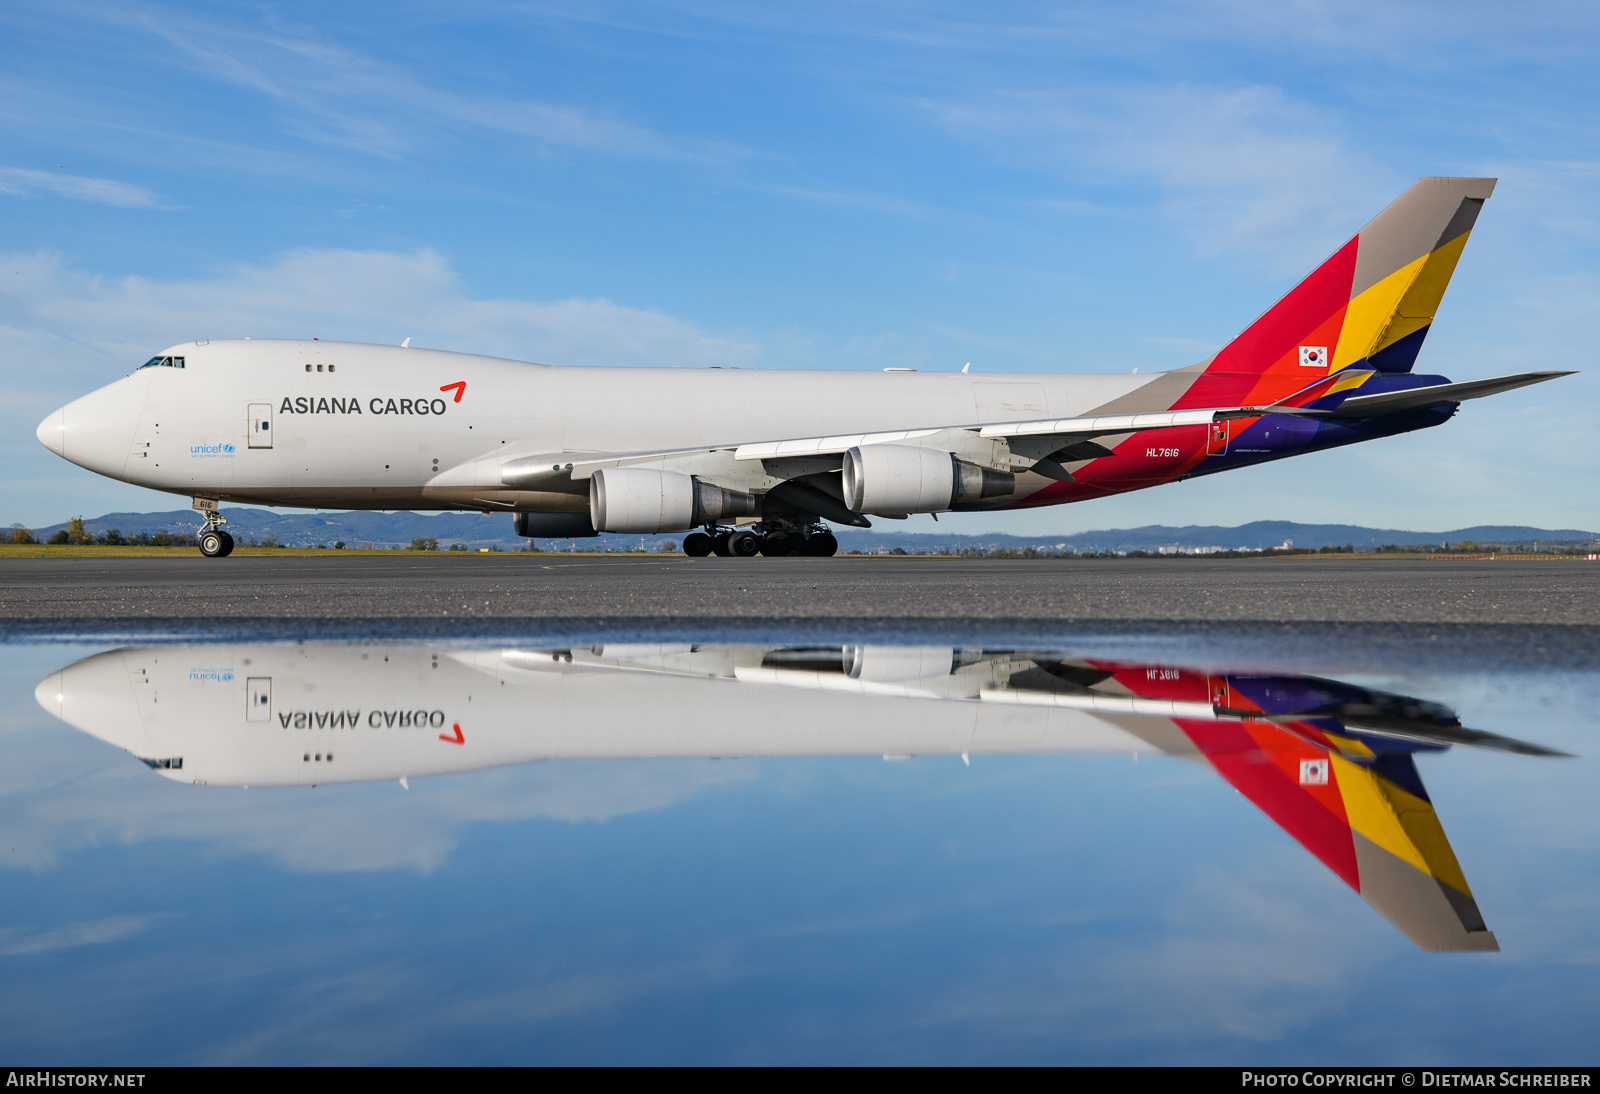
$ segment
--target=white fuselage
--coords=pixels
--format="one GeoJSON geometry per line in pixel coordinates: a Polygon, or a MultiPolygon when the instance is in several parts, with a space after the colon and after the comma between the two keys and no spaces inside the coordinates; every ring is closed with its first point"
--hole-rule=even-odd
{"type": "MultiPolygon", "coordinates": [[[[1002,654],[953,668],[951,648],[857,647],[846,650],[848,668],[826,673],[767,666],[758,647],[616,646],[561,650],[444,650],[411,644],[323,646],[262,644],[132,647],[94,655],[42,680],[35,697],[50,714],[138,756],[175,781],[219,785],[296,785],[397,779],[554,759],[862,755],[891,757],[1024,752],[1164,751],[1118,722],[1085,710],[1008,703],[1007,680],[1032,664],[1002,654]]],[[[1133,720],[1170,728],[1170,721],[1133,720]]]]}
{"type": "Polygon", "coordinates": [[[174,494],[256,503],[349,508],[503,508],[555,512],[587,512],[587,482],[554,482],[531,489],[505,489],[500,468],[518,457],[663,452],[817,436],[1080,415],[1107,408],[1140,409],[1136,392],[1152,378],[1130,376],[558,367],[440,351],[321,341],[232,340],[188,343],[164,352],[184,359],[184,367],[145,367],[58,410],[39,426],[39,439],[60,456],[106,476],[174,494]]]}

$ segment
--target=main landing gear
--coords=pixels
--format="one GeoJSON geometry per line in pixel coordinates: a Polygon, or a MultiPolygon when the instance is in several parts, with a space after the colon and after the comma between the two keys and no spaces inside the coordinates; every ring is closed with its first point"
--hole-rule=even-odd
{"type": "Polygon", "coordinates": [[[233,551],[235,542],[232,536],[219,527],[226,521],[216,511],[206,511],[205,522],[197,537],[201,553],[207,557],[226,557],[233,551]]]}
{"type": "Polygon", "coordinates": [[[705,557],[712,554],[719,556],[748,558],[760,554],[768,557],[793,556],[830,557],[837,553],[838,542],[835,536],[824,527],[792,528],[779,525],[759,525],[752,528],[720,529],[691,533],[683,540],[683,552],[690,557],[705,557]]]}

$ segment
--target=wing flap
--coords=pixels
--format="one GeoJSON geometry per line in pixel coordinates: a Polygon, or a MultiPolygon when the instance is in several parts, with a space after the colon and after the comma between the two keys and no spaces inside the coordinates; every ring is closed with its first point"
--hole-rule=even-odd
{"type": "Polygon", "coordinates": [[[1245,408],[1170,411],[1017,422],[980,426],[978,432],[983,438],[1008,438],[1046,435],[1086,439],[1099,436],[1192,425],[1208,425],[1218,420],[1217,415],[1246,411],[1251,415],[1258,415],[1264,411],[1245,408]]]}
{"type": "Polygon", "coordinates": [[[863,445],[890,443],[927,437],[942,431],[940,429],[918,429],[861,434],[753,443],[739,445],[735,451],[735,458],[741,460],[772,459],[782,457],[836,454],[863,445]]]}

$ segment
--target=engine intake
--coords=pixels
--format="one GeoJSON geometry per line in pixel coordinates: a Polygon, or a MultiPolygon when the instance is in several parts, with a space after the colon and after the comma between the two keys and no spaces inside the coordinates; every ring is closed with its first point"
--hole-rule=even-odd
{"type": "Polygon", "coordinates": [[[759,504],[753,494],[721,488],[686,473],[643,468],[623,468],[596,470],[590,484],[590,518],[595,529],[606,532],[639,533],[681,531],[738,517],[755,515],[759,504]]]}
{"type": "Polygon", "coordinates": [[[902,514],[947,511],[956,504],[1012,494],[1016,477],[1010,473],[993,471],[956,458],[952,453],[904,445],[872,445],[852,447],[845,455],[841,482],[847,507],[858,513],[902,514]]]}

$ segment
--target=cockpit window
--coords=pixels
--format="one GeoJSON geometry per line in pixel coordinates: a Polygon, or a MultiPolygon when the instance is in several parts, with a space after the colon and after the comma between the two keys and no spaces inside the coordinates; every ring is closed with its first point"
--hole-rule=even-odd
{"type": "Polygon", "coordinates": [[[152,358],[139,368],[141,369],[155,367],[173,367],[181,369],[185,367],[185,358],[181,356],[159,356],[152,358]]]}

